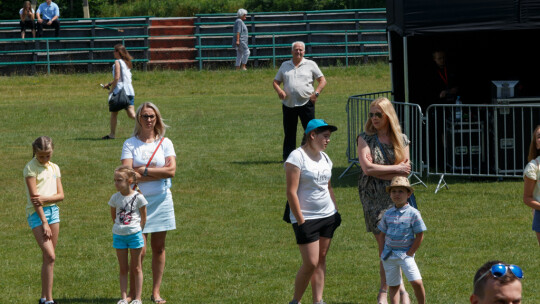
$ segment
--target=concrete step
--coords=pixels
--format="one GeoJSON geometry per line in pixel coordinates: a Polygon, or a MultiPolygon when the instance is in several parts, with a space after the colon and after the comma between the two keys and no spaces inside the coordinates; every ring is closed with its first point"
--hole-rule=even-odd
{"type": "Polygon", "coordinates": [[[154,70],[155,69],[165,69],[178,70],[192,68],[196,67],[197,61],[195,60],[184,59],[180,59],[178,60],[151,60],[148,64],[148,69],[154,70]]]}
{"type": "Polygon", "coordinates": [[[172,37],[150,37],[150,48],[169,48],[180,47],[195,48],[195,37],[191,36],[190,37],[184,36],[172,37]]]}
{"type": "Polygon", "coordinates": [[[193,35],[195,30],[195,26],[183,26],[185,25],[177,26],[156,26],[152,25],[149,29],[150,36],[157,36],[178,35],[193,35]]]}
{"type": "Polygon", "coordinates": [[[188,59],[195,59],[195,54],[196,48],[177,47],[179,48],[150,48],[150,56],[151,60],[167,60],[188,59]]]}

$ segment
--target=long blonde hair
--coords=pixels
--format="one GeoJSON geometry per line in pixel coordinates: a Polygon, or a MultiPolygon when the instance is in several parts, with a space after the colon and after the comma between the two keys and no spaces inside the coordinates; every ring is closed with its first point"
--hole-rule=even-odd
{"type": "Polygon", "coordinates": [[[530,144],[528,156],[528,160],[529,162],[538,157],[540,153],[539,154],[540,150],[536,148],[536,132],[540,129],[540,125],[537,125],[532,134],[532,139],[530,144]]]}
{"type": "MultiPolygon", "coordinates": [[[[381,97],[372,101],[370,105],[370,109],[375,106],[379,106],[384,114],[388,118],[389,136],[394,149],[395,160],[394,164],[397,164],[401,162],[405,159],[405,148],[403,140],[403,133],[402,133],[398,117],[392,104],[386,97],[381,97]]],[[[373,126],[371,118],[370,120],[369,118],[365,124],[364,129],[365,133],[369,135],[373,135],[377,133],[377,129],[373,126]]]]}
{"type": "Polygon", "coordinates": [[[168,126],[164,123],[160,112],[156,105],[151,102],[145,102],[139,106],[136,112],[136,122],[133,134],[133,136],[138,137],[141,129],[141,125],[140,120],[141,111],[145,108],[150,108],[154,110],[156,117],[156,123],[154,127],[154,131],[156,139],[164,136],[168,126]]]}

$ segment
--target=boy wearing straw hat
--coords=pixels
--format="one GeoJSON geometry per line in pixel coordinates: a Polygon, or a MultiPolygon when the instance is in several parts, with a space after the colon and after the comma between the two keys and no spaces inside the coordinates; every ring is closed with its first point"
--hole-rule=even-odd
{"type": "Polygon", "coordinates": [[[420,246],[423,239],[423,232],[427,230],[419,211],[408,204],[407,199],[412,195],[413,191],[408,179],[405,177],[398,176],[393,178],[390,185],[386,189],[395,205],[395,206],[386,211],[383,217],[379,222],[378,227],[385,238],[385,243],[381,258],[386,275],[387,283],[389,287],[391,303],[395,304],[399,303],[399,287],[402,282],[401,271],[402,270],[414,289],[415,295],[418,303],[425,303],[425,291],[420,273],[414,258],[415,253],[420,246]]]}

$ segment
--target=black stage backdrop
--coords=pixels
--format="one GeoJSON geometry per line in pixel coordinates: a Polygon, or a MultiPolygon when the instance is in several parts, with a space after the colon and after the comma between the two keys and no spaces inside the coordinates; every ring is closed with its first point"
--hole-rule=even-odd
{"type": "Polygon", "coordinates": [[[460,94],[464,103],[475,104],[491,103],[492,80],[520,80],[515,93],[520,96],[540,96],[540,0],[387,0],[387,24],[390,41],[392,61],[392,75],[395,100],[405,102],[405,66],[408,65],[408,74],[410,102],[424,104],[429,102],[424,95],[428,75],[433,67],[432,52],[436,49],[446,50],[448,65],[454,69],[459,79],[460,94]],[[407,58],[404,60],[404,48],[407,44],[407,58]]]}

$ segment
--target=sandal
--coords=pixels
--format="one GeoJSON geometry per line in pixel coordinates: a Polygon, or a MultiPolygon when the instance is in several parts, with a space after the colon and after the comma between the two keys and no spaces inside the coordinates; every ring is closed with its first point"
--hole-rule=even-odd
{"type": "Polygon", "coordinates": [[[154,303],[163,304],[167,302],[167,301],[162,298],[161,297],[156,299],[157,298],[154,298],[153,294],[151,297],[151,301],[154,303]]]}
{"type": "Polygon", "coordinates": [[[387,297],[387,295],[386,295],[383,300],[382,295],[387,293],[387,290],[381,288],[380,290],[379,288],[379,293],[377,297],[377,303],[380,304],[388,304],[387,297]]]}
{"type": "Polygon", "coordinates": [[[108,135],[104,136],[100,139],[106,140],[111,139],[116,139],[113,137],[111,137],[108,135]]]}

